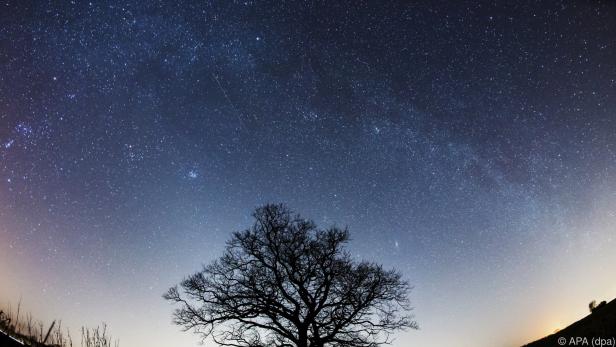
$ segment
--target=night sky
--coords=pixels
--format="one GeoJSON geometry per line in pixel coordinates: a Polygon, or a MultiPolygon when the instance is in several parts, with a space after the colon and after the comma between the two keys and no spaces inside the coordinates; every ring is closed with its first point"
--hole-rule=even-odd
{"type": "Polygon", "coordinates": [[[22,299],[24,307],[43,320],[61,319],[69,327],[105,322],[123,346],[195,346],[198,338],[171,324],[172,307],[160,297],[165,290],[219,255],[232,231],[249,227],[253,208],[268,202],[282,202],[325,227],[333,224],[350,227],[352,256],[398,268],[415,287],[411,296],[420,330],[399,334],[393,346],[482,347],[519,345],[553,332],[586,315],[588,301],[616,298],[616,7],[612,1],[528,1],[322,2],[196,1],[179,5],[163,2],[11,1],[0,4],[0,298],[2,305],[22,299]]]}

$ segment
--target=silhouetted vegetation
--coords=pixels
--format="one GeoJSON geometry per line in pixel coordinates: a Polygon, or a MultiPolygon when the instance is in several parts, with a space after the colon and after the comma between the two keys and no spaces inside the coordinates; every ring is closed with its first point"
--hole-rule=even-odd
{"type": "Polygon", "coordinates": [[[596,300],[592,300],[589,304],[589,311],[592,313],[596,307],[596,300]]]}
{"type": "Polygon", "coordinates": [[[596,302],[596,300],[592,300],[589,304],[589,309],[592,314],[596,309],[603,307],[608,303],[605,301],[603,301],[597,305],[596,302]]]}
{"type": "Polygon", "coordinates": [[[0,310],[0,328],[1,332],[16,339],[27,346],[38,347],[71,347],[75,346],[88,347],[119,347],[119,341],[111,338],[108,333],[106,324],[104,322],[101,327],[90,328],[84,327],[81,328],[81,340],[79,345],[73,343],[72,337],[68,328],[62,328],[62,321],[56,320],[48,325],[39,320],[35,320],[31,314],[23,314],[20,300],[15,310],[10,304],[6,309],[0,310]]]}
{"type": "Polygon", "coordinates": [[[318,229],[313,222],[292,214],[285,205],[267,205],[254,211],[255,224],[247,230],[233,233],[222,257],[187,278],[164,295],[165,299],[180,306],[174,313],[174,322],[187,330],[192,330],[201,335],[204,340],[208,338],[222,346],[339,347],[375,347],[390,342],[393,331],[418,327],[409,314],[410,309],[408,298],[410,287],[396,270],[386,270],[380,265],[368,262],[354,262],[344,248],[349,240],[349,231],[340,228],[318,229]]]}
{"type": "MultiPolygon", "coordinates": [[[[594,299],[589,305],[590,314],[565,328],[559,330],[555,333],[527,345],[525,347],[547,347],[567,345],[590,346],[592,339],[602,339],[606,341],[616,337],[616,299],[609,302],[603,301],[597,305],[594,299]],[[587,342],[581,342],[580,339],[583,341],[585,337],[587,342]],[[563,345],[562,341],[566,342],[563,345]],[[565,339],[560,341],[558,339],[565,339]]],[[[603,346],[608,346],[608,344],[603,344],[603,346]]]]}
{"type": "Polygon", "coordinates": [[[601,308],[607,305],[607,302],[606,301],[602,301],[596,308],[597,309],[601,308]]]}

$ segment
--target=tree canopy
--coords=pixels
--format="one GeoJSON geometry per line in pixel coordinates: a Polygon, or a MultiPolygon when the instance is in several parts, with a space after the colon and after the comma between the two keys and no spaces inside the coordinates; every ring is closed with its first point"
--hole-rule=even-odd
{"type": "Polygon", "coordinates": [[[255,224],[246,230],[233,233],[221,257],[185,279],[180,284],[169,289],[164,298],[177,305],[173,321],[187,330],[194,330],[205,339],[210,338],[221,346],[248,347],[276,346],[281,347],[376,347],[390,342],[395,331],[418,327],[410,314],[408,294],[411,288],[396,270],[385,270],[381,265],[364,261],[354,261],[344,247],[349,241],[349,230],[335,227],[320,229],[311,221],[294,214],[286,206],[269,204],[254,211],[255,224]]]}

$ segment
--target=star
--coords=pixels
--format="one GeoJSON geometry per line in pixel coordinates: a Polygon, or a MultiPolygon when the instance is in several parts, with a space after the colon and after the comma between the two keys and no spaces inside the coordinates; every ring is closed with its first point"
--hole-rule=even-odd
{"type": "MultiPolygon", "coordinates": [[[[109,329],[127,345],[161,347],[170,340],[187,347],[177,329],[149,329],[168,321],[171,313],[156,291],[177,281],[197,265],[219,256],[232,232],[250,227],[252,209],[265,203],[285,203],[323,228],[349,226],[349,254],[396,269],[417,288],[418,323],[438,321],[441,327],[397,336],[392,347],[412,345],[449,346],[473,342],[473,346],[524,345],[537,332],[531,318],[549,314],[571,318],[579,308],[552,307],[542,294],[550,292],[550,279],[561,278],[558,302],[582,302],[596,294],[579,283],[593,283],[593,288],[611,288],[610,274],[596,270],[616,260],[609,246],[614,244],[616,155],[616,84],[615,7],[607,2],[576,2],[575,6],[525,0],[514,6],[502,3],[420,2],[403,5],[396,2],[324,2],[315,7],[311,2],[242,1],[208,2],[123,1],[121,6],[87,2],[3,2],[3,43],[0,79],[0,200],[0,252],[3,261],[0,291],[11,297],[40,290],[42,282],[55,280],[46,293],[57,298],[55,315],[109,320],[109,329]],[[152,311],[128,328],[123,319],[136,302],[152,311]],[[487,337],[472,335],[472,329],[449,329],[463,315],[468,326],[481,326],[487,337]],[[510,322],[530,322],[517,330],[515,342],[500,331],[510,322]],[[521,303],[506,320],[492,306],[510,310],[510,303],[521,303]],[[464,305],[478,293],[487,293],[481,305],[464,305]],[[139,282],[154,285],[153,293],[138,291],[139,282]],[[45,274],[31,260],[43,256],[45,274]],[[94,298],[90,309],[74,304],[94,298]]],[[[48,313],[40,293],[29,301],[33,315],[48,313]]]]}

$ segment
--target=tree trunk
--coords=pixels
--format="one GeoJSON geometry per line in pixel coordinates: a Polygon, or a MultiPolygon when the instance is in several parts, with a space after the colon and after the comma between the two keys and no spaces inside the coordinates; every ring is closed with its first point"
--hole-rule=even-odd
{"type": "Polygon", "coordinates": [[[309,347],[308,342],[307,330],[303,329],[300,329],[298,332],[298,342],[297,347],[309,347]]]}

